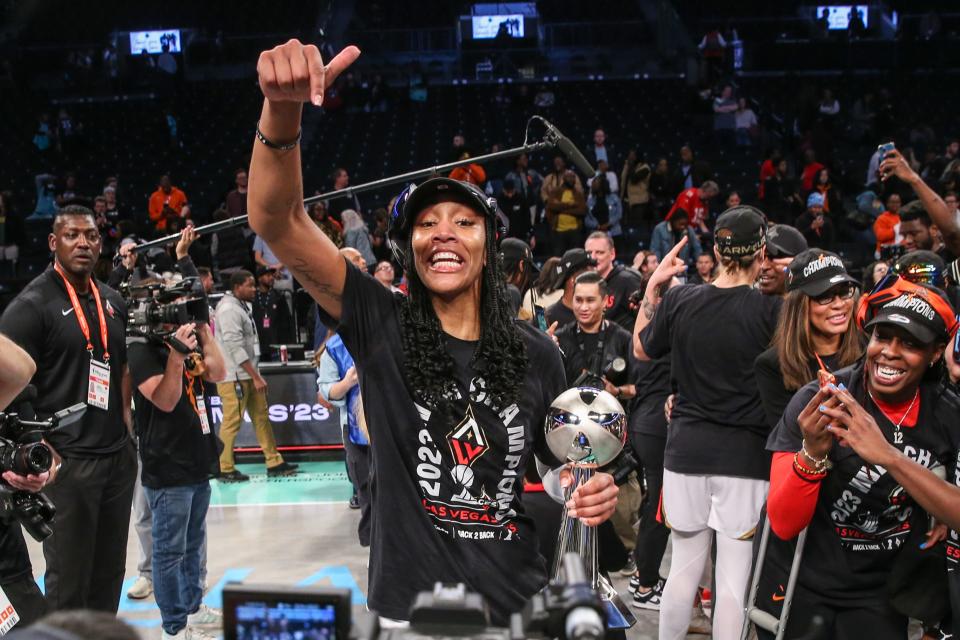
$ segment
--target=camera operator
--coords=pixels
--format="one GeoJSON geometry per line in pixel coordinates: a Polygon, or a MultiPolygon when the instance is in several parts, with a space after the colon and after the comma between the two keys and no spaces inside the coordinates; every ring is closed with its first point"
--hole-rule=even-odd
{"type": "Polygon", "coordinates": [[[136,388],[136,428],[142,465],[142,486],[152,514],[152,575],[154,594],[161,613],[164,637],[176,637],[187,624],[218,623],[220,618],[201,606],[201,549],[205,533],[205,520],[210,498],[209,479],[219,473],[217,443],[206,412],[202,381],[219,382],[226,378],[223,356],[206,323],[191,323],[178,327],[172,336],[178,343],[163,344],[144,338],[130,338],[128,348],[131,375],[136,388]]]}
{"type": "Polygon", "coordinates": [[[562,353],[568,386],[582,385],[602,388],[623,402],[634,397],[636,392],[634,385],[628,382],[636,378],[636,373],[631,354],[631,333],[616,323],[605,319],[605,305],[608,293],[608,284],[597,271],[587,271],[577,276],[574,286],[573,303],[576,322],[563,327],[555,334],[562,353]]]}
{"type": "Polygon", "coordinates": [[[48,242],[55,263],[25,287],[0,317],[0,329],[33,357],[38,369],[31,382],[37,388],[37,398],[33,403],[38,419],[47,419],[55,412],[82,401],[89,406],[82,419],[49,434],[50,445],[64,458],[57,482],[46,491],[57,512],[52,535],[44,541],[46,597],[52,609],[86,608],[116,613],[124,574],[128,530],[136,468],[136,455],[130,434],[130,387],[125,338],[127,315],[125,304],[117,291],[93,279],[92,272],[101,251],[101,241],[92,210],[74,204],[58,210],[48,242]]]}
{"type": "MultiPolygon", "coordinates": [[[[20,525],[16,520],[8,521],[0,519],[0,604],[6,597],[20,619],[19,625],[27,626],[46,613],[46,602],[33,577],[31,563],[20,525]]],[[[6,408],[10,403],[28,384],[36,370],[36,366],[29,355],[5,336],[0,335],[0,362],[3,366],[0,370],[0,407],[6,408]]],[[[4,471],[0,477],[3,483],[15,490],[37,492],[51,480],[56,471],[52,468],[49,472],[37,475],[20,475],[12,471],[4,471]]]]}

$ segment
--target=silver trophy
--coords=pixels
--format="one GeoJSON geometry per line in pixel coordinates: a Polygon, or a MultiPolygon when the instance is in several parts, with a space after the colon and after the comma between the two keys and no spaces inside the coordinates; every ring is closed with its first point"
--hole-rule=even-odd
{"type": "MultiPolygon", "coordinates": [[[[574,480],[565,490],[565,502],[569,500],[576,488],[590,480],[598,468],[610,464],[620,453],[627,439],[627,419],[622,405],[608,392],[590,387],[577,387],[565,391],[552,402],[546,419],[545,432],[547,445],[558,460],[567,463],[574,480]]],[[[607,579],[599,573],[597,541],[595,528],[586,526],[577,518],[571,518],[565,508],[551,575],[555,581],[561,576],[563,559],[567,553],[574,552],[582,558],[589,582],[603,599],[607,610],[608,626],[612,628],[631,628],[637,620],[607,579]]]]}

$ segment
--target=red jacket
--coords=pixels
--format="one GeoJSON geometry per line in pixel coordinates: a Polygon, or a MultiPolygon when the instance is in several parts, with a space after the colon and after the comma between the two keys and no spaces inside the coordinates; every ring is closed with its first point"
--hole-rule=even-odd
{"type": "Polygon", "coordinates": [[[692,227],[698,226],[706,219],[707,209],[704,203],[701,201],[698,188],[689,188],[680,193],[665,219],[669,220],[678,209],[682,209],[687,212],[692,227]]]}

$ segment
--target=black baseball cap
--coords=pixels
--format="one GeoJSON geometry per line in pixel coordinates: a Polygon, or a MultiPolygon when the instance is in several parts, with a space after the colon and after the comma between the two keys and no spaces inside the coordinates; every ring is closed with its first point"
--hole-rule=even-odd
{"type": "Polygon", "coordinates": [[[808,244],[806,239],[801,232],[792,226],[783,224],[775,224],[768,228],[766,238],[767,255],[771,258],[791,258],[808,249],[808,244]]]}
{"type": "Polygon", "coordinates": [[[918,285],[925,291],[906,291],[876,309],[874,317],[864,325],[865,331],[879,324],[895,326],[907,332],[921,343],[927,345],[939,342],[949,342],[951,334],[951,330],[940,313],[927,298],[933,295],[938,296],[946,306],[952,311],[945,293],[941,290],[931,286],[918,285]]]}
{"type": "Polygon", "coordinates": [[[808,249],[798,254],[788,267],[787,287],[789,291],[799,290],[808,296],[813,297],[821,296],[832,288],[845,283],[858,286],[858,282],[849,275],[841,258],[832,252],[818,249],[808,249]]]}
{"type": "Polygon", "coordinates": [[[719,216],[715,227],[714,242],[718,252],[722,257],[738,258],[751,255],[758,251],[765,245],[766,231],[766,220],[762,212],[755,208],[747,205],[740,205],[727,210],[719,216]]]}
{"type": "Polygon", "coordinates": [[[916,250],[908,253],[899,258],[894,265],[893,272],[907,280],[916,284],[925,284],[940,287],[944,287],[947,266],[944,260],[934,252],[925,250],[916,250]]]}
{"type": "Polygon", "coordinates": [[[501,262],[505,265],[517,263],[524,260],[535,272],[539,272],[539,269],[533,261],[533,255],[530,246],[522,240],[517,238],[506,238],[501,243],[499,247],[499,254],[501,262]]]}
{"type": "Polygon", "coordinates": [[[405,231],[412,224],[417,214],[428,206],[441,202],[457,202],[469,207],[482,215],[493,218],[496,214],[497,209],[496,200],[474,185],[469,183],[445,177],[436,177],[427,180],[418,186],[411,188],[402,207],[402,220],[395,221],[405,231]]]}
{"type": "Polygon", "coordinates": [[[256,279],[268,273],[275,274],[277,270],[273,268],[267,267],[262,265],[258,265],[255,271],[256,279]]]}
{"type": "Polygon", "coordinates": [[[593,267],[597,265],[597,261],[590,256],[583,248],[574,248],[565,252],[556,268],[559,279],[559,284],[562,286],[571,275],[587,267],[593,267]]]}

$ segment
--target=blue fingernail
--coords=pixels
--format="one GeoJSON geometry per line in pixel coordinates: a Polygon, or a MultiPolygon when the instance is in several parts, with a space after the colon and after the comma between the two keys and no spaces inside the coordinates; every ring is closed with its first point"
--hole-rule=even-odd
{"type": "Polygon", "coordinates": [[[832,390],[836,390],[838,389],[836,385],[833,383],[831,383],[827,386],[832,390]]]}
{"type": "Polygon", "coordinates": [[[920,549],[925,549],[926,547],[926,543],[921,543],[919,546],[920,549]]]}
{"type": "Polygon", "coordinates": [[[826,406],[822,404],[819,406],[819,410],[822,412],[826,411],[826,406]]]}
{"type": "Polygon", "coordinates": [[[842,383],[839,384],[839,389],[842,390],[846,390],[846,388],[844,384],[842,383]]]}

